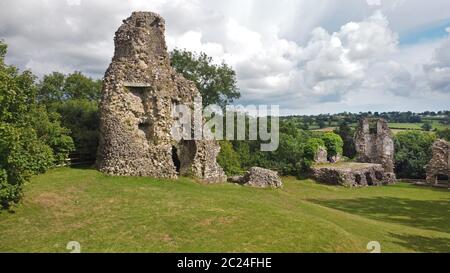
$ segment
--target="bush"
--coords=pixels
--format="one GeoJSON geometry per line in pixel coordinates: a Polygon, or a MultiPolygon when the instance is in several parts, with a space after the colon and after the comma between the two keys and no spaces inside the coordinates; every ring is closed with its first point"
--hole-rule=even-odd
{"type": "Polygon", "coordinates": [[[427,132],[431,131],[433,127],[432,126],[431,122],[427,121],[425,122],[424,123],[421,128],[425,131],[427,132]]]}
{"type": "Polygon", "coordinates": [[[239,159],[239,155],[234,151],[232,144],[228,141],[220,141],[221,150],[217,159],[218,163],[224,170],[227,176],[239,175],[242,174],[241,164],[239,159]]]}
{"type": "Polygon", "coordinates": [[[314,161],[316,155],[320,147],[326,147],[324,142],[322,139],[316,138],[310,138],[306,143],[304,149],[304,158],[310,161],[314,161]]]}
{"type": "Polygon", "coordinates": [[[409,131],[405,132],[401,132],[396,135],[394,139],[395,143],[395,164],[397,175],[401,178],[425,178],[426,175],[424,167],[430,160],[432,156],[432,152],[431,148],[436,138],[433,134],[417,131],[409,131]]]}
{"type": "Polygon", "coordinates": [[[450,129],[446,128],[447,129],[439,130],[437,131],[436,134],[439,139],[443,139],[449,141],[450,141],[450,129]]]}
{"type": "Polygon", "coordinates": [[[9,208],[11,204],[12,203],[16,203],[20,201],[21,194],[20,185],[16,184],[12,185],[14,184],[9,183],[7,174],[6,170],[0,168],[0,207],[3,208],[9,208]]]}
{"type": "Polygon", "coordinates": [[[328,153],[328,157],[332,157],[343,154],[343,146],[344,144],[342,138],[338,135],[332,132],[328,132],[323,135],[322,139],[324,143],[328,153]]]}
{"type": "Polygon", "coordinates": [[[53,152],[51,148],[39,140],[34,130],[27,128],[16,128],[10,125],[4,124],[0,127],[0,203],[3,208],[7,208],[19,201],[22,194],[22,185],[29,180],[31,175],[46,172],[54,163],[53,152]]]}
{"type": "Polygon", "coordinates": [[[299,175],[302,168],[303,158],[303,148],[304,140],[300,130],[292,134],[280,133],[280,144],[278,150],[271,155],[271,153],[268,153],[268,161],[274,165],[273,169],[278,169],[282,175],[299,175]]]}
{"type": "Polygon", "coordinates": [[[299,175],[303,167],[303,148],[305,141],[310,137],[303,131],[291,126],[280,126],[280,141],[278,149],[272,152],[261,152],[261,141],[233,141],[234,149],[239,157],[241,164],[241,168],[244,170],[255,166],[269,169],[277,171],[282,175],[299,175]]]}

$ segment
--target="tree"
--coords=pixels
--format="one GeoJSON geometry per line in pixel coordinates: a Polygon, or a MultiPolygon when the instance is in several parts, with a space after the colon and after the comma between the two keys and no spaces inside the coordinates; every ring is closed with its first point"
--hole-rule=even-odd
{"type": "Polygon", "coordinates": [[[100,98],[100,93],[102,85],[101,80],[94,80],[84,75],[80,72],[77,71],[69,75],[68,75],[65,81],[64,90],[68,97],[72,99],[84,99],[92,101],[98,101],[100,98]]]}
{"type": "Polygon", "coordinates": [[[29,180],[31,175],[45,172],[49,168],[53,165],[54,159],[52,149],[46,144],[39,140],[34,130],[29,128],[19,127],[5,123],[0,123],[0,208],[8,208],[15,203],[19,202],[22,196],[22,190],[23,184],[29,180]]]}
{"type": "Polygon", "coordinates": [[[100,80],[95,80],[84,75],[80,72],[77,71],[68,75],[57,72],[44,76],[43,80],[39,83],[38,100],[42,103],[46,104],[65,101],[73,99],[83,99],[91,101],[97,101],[100,99],[100,95],[102,83],[100,80]]]}
{"type": "Polygon", "coordinates": [[[301,126],[299,127],[303,130],[309,130],[309,124],[307,122],[303,122],[301,126]]]}
{"type": "Polygon", "coordinates": [[[38,97],[40,103],[44,104],[50,112],[57,113],[61,118],[61,122],[63,126],[70,129],[70,135],[73,139],[78,161],[83,162],[94,162],[96,158],[96,154],[98,142],[98,131],[99,123],[98,102],[101,92],[101,81],[90,78],[84,75],[80,72],[76,72],[66,75],[54,71],[53,73],[45,76],[39,84],[38,97]]]}
{"type": "Polygon", "coordinates": [[[299,175],[302,168],[303,158],[303,140],[301,133],[298,129],[296,134],[290,134],[280,133],[280,141],[278,150],[272,153],[267,153],[267,160],[271,163],[266,167],[277,169],[284,175],[299,175]]]}
{"type": "Polygon", "coordinates": [[[71,152],[75,150],[74,141],[70,136],[71,130],[61,126],[60,115],[54,112],[48,113],[44,105],[36,105],[30,113],[30,124],[36,132],[38,138],[52,149],[55,164],[60,165],[65,164],[71,152]]]}
{"type": "Polygon", "coordinates": [[[436,138],[433,134],[417,131],[407,131],[405,132],[401,132],[396,135],[394,139],[396,152],[395,155],[395,166],[397,174],[401,178],[425,178],[425,171],[424,166],[430,161],[432,154],[431,147],[436,138]]]}
{"type": "Polygon", "coordinates": [[[51,73],[53,74],[45,75],[43,79],[40,83],[37,97],[39,101],[45,104],[61,101],[67,99],[67,95],[64,89],[66,77],[63,73],[56,72],[51,73]]]}
{"type": "Polygon", "coordinates": [[[340,123],[339,128],[334,132],[337,134],[342,138],[344,144],[343,147],[343,155],[346,157],[350,158],[354,158],[356,154],[356,152],[354,140],[354,136],[355,132],[349,125],[346,121],[344,121],[340,123]]]}
{"type": "Polygon", "coordinates": [[[318,123],[319,128],[322,129],[326,127],[326,124],[324,120],[323,119],[319,119],[317,123],[318,123]]]}
{"type": "Polygon", "coordinates": [[[235,71],[231,67],[224,63],[220,65],[214,64],[212,58],[203,53],[197,54],[184,50],[175,49],[170,53],[171,65],[176,71],[184,75],[185,78],[194,82],[201,94],[203,99],[203,105],[206,106],[216,104],[224,108],[234,100],[240,98],[240,93],[237,87],[237,83],[235,71]]]}
{"type": "Polygon", "coordinates": [[[432,126],[431,122],[427,121],[422,125],[422,129],[427,132],[431,131],[433,127],[432,126]]]}
{"type": "Polygon", "coordinates": [[[39,107],[36,97],[37,89],[35,82],[35,76],[29,71],[20,72],[16,67],[5,65],[4,60],[7,46],[0,41],[0,207],[7,208],[19,201],[22,194],[22,185],[28,181],[31,175],[44,172],[49,168],[66,158],[71,148],[71,139],[67,135],[67,130],[61,127],[56,116],[49,116],[45,108],[39,107]]]}
{"type": "Polygon", "coordinates": [[[62,126],[69,128],[71,133],[70,134],[73,139],[78,160],[81,162],[94,162],[96,158],[96,154],[97,150],[99,133],[99,115],[98,104],[96,101],[92,101],[85,99],[73,99],[67,101],[53,104],[49,107],[52,111],[58,113],[61,117],[62,126]]]}

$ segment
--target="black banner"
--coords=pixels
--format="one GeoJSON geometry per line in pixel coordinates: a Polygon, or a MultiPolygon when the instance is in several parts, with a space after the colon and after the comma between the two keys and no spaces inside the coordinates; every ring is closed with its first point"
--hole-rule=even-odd
{"type": "Polygon", "coordinates": [[[0,261],[11,261],[16,258],[20,261],[17,265],[31,265],[36,269],[40,267],[46,270],[56,269],[61,273],[62,266],[67,271],[84,272],[89,269],[109,270],[131,272],[158,272],[162,271],[173,272],[294,272],[343,269],[347,270],[356,269],[367,271],[385,271],[387,264],[393,263],[401,266],[405,269],[423,265],[429,259],[433,259],[433,265],[438,266],[439,262],[444,262],[448,260],[445,254],[336,254],[88,254],[0,254],[0,261]]]}

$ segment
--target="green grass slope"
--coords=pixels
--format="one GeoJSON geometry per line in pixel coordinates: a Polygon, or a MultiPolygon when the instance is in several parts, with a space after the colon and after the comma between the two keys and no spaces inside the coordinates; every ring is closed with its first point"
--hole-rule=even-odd
{"type": "Polygon", "coordinates": [[[450,191],[416,187],[401,183],[394,186],[353,189],[316,184],[312,181],[299,181],[292,178],[284,178],[285,186],[282,190],[265,190],[249,188],[231,184],[215,185],[202,185],[186,178],[175,181],[167,181],[139,178],[109,177],[92,170],[62,168],[34,178],[26,187],[23,203],[13,212],[0,212],[0,252],[68,252],[65,245],[70,241],[79,241],[83,252],[368,252],[366,248],[368,241],[380,241],[383,252],[450,252],[450,191]]]}

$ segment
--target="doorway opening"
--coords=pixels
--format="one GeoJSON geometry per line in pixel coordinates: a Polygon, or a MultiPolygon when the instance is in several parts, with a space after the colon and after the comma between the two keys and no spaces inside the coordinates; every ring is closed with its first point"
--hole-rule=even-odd
{"type": "Polygon", "coordinates": [[[176,147],[174,146],[172,146],[172,160],[176,169],[177,174],[180,174],[181,166],[181,162],[178,155],[178,151],[176,147]]]}

